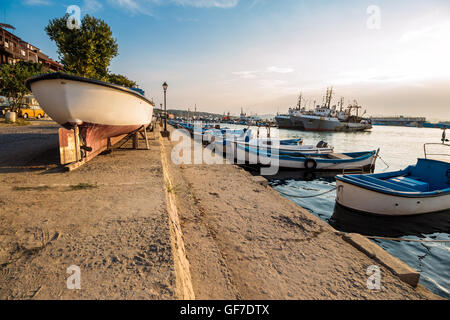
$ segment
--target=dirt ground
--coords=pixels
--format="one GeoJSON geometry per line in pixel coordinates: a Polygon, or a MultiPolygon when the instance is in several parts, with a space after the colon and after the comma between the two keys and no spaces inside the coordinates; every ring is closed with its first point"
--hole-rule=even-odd
{"type": "Polygon", "coordinates": [[[56,167],[59,160],[57,148],[57,125],[46,125],[0,128],[0,299],[173,299],[175,295],[175,279],[171,244],[165,200],[158,139],[150,141],[151,150],[116,150],[107,155],[101,155],[75,172],[59,172],[56,167]],[[74,265],[81,268],[81,290],[68,290],[66,282],[68,277],[67,268],[74,265]]]}

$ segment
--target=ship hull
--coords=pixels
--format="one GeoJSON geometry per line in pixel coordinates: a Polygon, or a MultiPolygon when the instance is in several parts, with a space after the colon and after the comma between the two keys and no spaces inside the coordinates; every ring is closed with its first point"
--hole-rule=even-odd
{"type": "Polygon", "coordinates": [[[299,117],[295,116],[281,116],[275,118],[277,125],[279,129],[287,129],[300,130],[304,130],[303,120],[302,122],[299,117]]]}
{"type": "Polygon", "coordinates": [[[313,116],[302,116],[299,118],[303,125],[305,131],[324,131],[347,132],[352,132],[363,131],[371,129],[372,125],[368,123],[363,123],[341,122],[336,118],[313,116]]]}

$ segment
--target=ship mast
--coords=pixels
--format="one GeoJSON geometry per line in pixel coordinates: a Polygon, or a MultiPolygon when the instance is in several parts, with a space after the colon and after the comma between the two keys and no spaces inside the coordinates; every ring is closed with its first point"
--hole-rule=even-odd
{"type": "Polygon", "coordinates": [[[297,109],[298,110],[302,109],[301,108],[302,100],[302,94],[301,92],[298,98],[297,109]]]}
{"type": "Polygon", "coordinates": [[[325,108],[326,106],[329,110],[331,106],[331,102],[333,91],[333,87],[329,87],[331,88],[327,88],[326,96],[325,101],[325,108]]]}
{"type": "Polygon", "coordinates": [[[341,97],[339,104],[340,108],[340,112],[344,111],[343,110],[344,101],[344,97],[341,97]]]}

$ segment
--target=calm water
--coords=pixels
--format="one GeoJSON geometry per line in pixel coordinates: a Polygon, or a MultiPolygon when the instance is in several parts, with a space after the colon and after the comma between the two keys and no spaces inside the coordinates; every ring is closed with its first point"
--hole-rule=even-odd
{"type": "MultiPolygon", "coordinates": [[[[378,159],[376,166],[376,172],[399,170],[416,163],[418,157],[423,157],[423,143],[439,143],[442,133],[441,129],[375,126],[371,132],[355,133],[315,133],[271,128],[271,137],[290,138],[304,138],[304,144],[315,144],[321,140],[325,141],[334,146],[336,152],[362,151],[380,149],[380,156],[386,162],[388,166],[378,159]]],[[[335,191],[318,197],[303,199],[287,197],[327,222],[340,231],[361,233],[365,235],[410,238],[408,239],[450,240],[450,209],[446,212],[435,214],[430,214],[414,217],[382,217],[372,216],[351,212],[335,205],[335,191]]],[[[450,243],[420,243],[374,240],[378,244],[393,255],[399,258],[421,273],[420,282],[435,293],[450,299],[450,243]]],[[[281,171],[279,175],[270,178],[271,185],[277,190],[289,194],[301,196],[317,194],[335,187],[335,181],[334,174],[313,174],[301,172],[281,171]]],[[[443,146],[433,147],[433,153],[450,153],[443,146]]],[[[265,129],[261,129],[260,133],[265,136],[265,129]]],[[[228,127],[243,127],[230,125],[228,127]]]]}

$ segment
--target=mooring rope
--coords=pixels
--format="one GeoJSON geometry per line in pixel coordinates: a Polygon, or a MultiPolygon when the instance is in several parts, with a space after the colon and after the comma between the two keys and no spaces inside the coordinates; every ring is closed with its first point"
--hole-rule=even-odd
{"type": "Polygon", "coordinates": [[[383,172],[387,170],[387,168],[388,170],[390,166],[389,165],[380,155],[377,155],[378,158],[383,162],[386,167],[383,172]]]}
{"type": "Polygon", "coordinates": [[[323,195],[331,192],[336,190],[337,189],[336,187],[334,188],[318,194],[306,196],[299,196],[285,193],[279,190],[277,190],[279,193],[284,195],[287,196],[295,198],[311,198],[323,195]]]}
{"type": "Polygon", "coordinates": [[[373,236],[364,236],[371,239],[387,240],[394,241],[417,242],[424,243],[450,243],[450,240],[435,240],[423,239],[425,240],[419,239],[414,239],[396,238],[387,237],[373,236]]]}
{"type": "MultiPolygon", "coordinates": [[[[400,241],[408,242],[427,243],[450,243],[450,240],[439,240],[419,239],[413,239],[399,238],[389,237],[375,236],[361,235],[363,236],[370,239],[381,240],[400,241]]],[[[341,235],[345,235],[348,233],[344,232],[338,232],[340,231],[336,232],[341,235]]]]}

